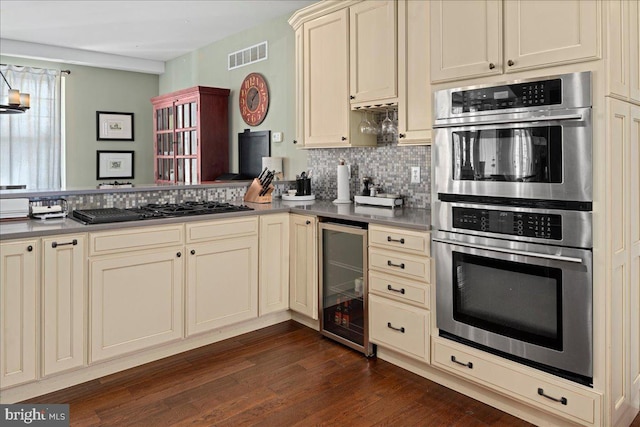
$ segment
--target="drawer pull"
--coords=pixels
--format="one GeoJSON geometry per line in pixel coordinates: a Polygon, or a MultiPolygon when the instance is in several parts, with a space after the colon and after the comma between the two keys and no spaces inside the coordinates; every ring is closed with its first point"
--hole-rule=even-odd
{"type": "Polygon", "coordinates": [[[473,369],[473,364],[472,362],[464,363],[461,362],[455,359],[457,358],[453,355],[451,357],[451,361],[457,364],[468,367],[469,369],[473,369]]]}
{"type": "Polygon", "coordinates": [[[387,328],[403,333],[405,333],[405,328],[403,327],[397,328],[393,326],[392,326],[391,322],[388,322],[387,326],[389,327],[387,328]]]}
{"type": "Polygon", "coordinates": [[[390,291],[396,292],[401,294],[405,294],[405,290],[404,288],[398,289],[393,288],[390,284],[388,284],[387,289],[390,291]]]}
{"type": "Polygon", "coordinates": [[[52,242],[51,245],[52,248],[55,248],[59,246],[72,245],[77,245],[78,243],[77,239],[74,239],[70,242],[62,243],[52,242]]]}
{"type": "Polygon", "coordinates": [[[567,405],[568,401],[565,397],[561,397],[560,399],[555,398],[544,393],[544,391],[542,388],[538,388],[538,395],[542,396],[553,401],[560,403],[563,405],[567,405]]]}
{"type": "Polygon", "coordinates": [[[403,263],[399,264],[395,264],[390,260],[388,260],[387,264],[388,266],[397,267],[403,269],[405,268],[405,264],[403,263]]]}
{"type": "Polygon", "coordinates": [[[398,239],[394,239],[390,236],[388,236],[387,239],[388,242],[397,242],[401,244],[403,244],[405,243],[405,239],[403,238],[398,239]]]}

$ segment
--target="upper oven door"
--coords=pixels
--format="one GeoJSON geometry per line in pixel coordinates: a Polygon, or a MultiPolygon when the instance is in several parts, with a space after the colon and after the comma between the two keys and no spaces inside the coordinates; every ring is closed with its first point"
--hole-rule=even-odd
{"type": "Polygon", "coordinates": [[[536,115],[506,114],[496,124],[489,120],[482,124],[438,128],[434,131],[435,149],[434,159],[436,192],[448,194],[572,201],[592,201],[592,129],[591,108],[540,112],[536,115]]]}

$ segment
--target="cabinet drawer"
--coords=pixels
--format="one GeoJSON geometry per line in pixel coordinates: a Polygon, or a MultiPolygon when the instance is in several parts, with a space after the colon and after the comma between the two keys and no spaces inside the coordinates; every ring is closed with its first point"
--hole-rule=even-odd
{"type": "Polygon", "coordinates": [[[374,248],[369,248],[369,264],[370,268],[381,272],[388,273],[427,283],[430,283],[430,258],[426,257],[411,256],[411,255],[374,248]]]}
{"type": "Polygon", "coordinates": [[[196,242],[214,240],[253,235],[257,235],[258,231],[258,216],[252,216],[240,219],[218,220],[213,221],[189,223],[186,225],[187,243],[192,243],[196,242]]]}
{"type": "Polygon", "coordinates": [[[122,229],[115,231],[102,232],[90,234],[90,242],[89,255],[100,255],[124,251],[137,251],[147,249],[154,249],[160,247],[182,245],[184,236],[183,225],[178,225],[174,226],[130,228],[122,229]]]}
{"type": "Polygon", "coordinates": [[[564,383],[560,379],[540,378],[545,374],[541,372],[539,378],[535,372],[525,372],[526,367],[510,366],[516,364],[471,348],[467,350],[460,350],[461,345],[453,343],[441,338],[434,338],[433,357],[433,365],[466,378],[477,383],[484,385],[496,391],[547,411],[584,424],[599,425],[600,416],[601,396],[597,393],[564,383]],[[562,402],[550,399],[562,400],[562,402]]]}
{"type": "Polygon", "coordinates": [[[413,282],[389,275],[371,271],[369,275],[369,291],[379,295],[399,301],[416,305],[428,309],[430,308],[430,290],[429,285],[413,282]]]}
{"type": "Polygon", "coordinates": [[[385,249],[399,250],[418,255],[430,256],[430,238],[429,233],[407,230],[389,227],[384,227],[372,225],[369,229],[369,241],[371,245],[378,246],[385,249]]]}
{"type": "Polygon", "coordinates": [[[429,343],[429,311],[409,306],[374,295],[369,295],[369,314],[370,342],[394,349],[405,355],[428,363],[430,354],[429,343]]]}

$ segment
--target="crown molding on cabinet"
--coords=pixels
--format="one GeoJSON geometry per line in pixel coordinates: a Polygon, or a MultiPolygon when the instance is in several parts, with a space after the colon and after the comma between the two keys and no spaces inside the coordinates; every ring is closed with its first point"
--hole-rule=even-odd
{"type": "Polygon", "coordinates": [[[297,11],[289,18],[288,22],[293,29],[295,30],[308,21],[328,14],[337,10],[340,10],[361,2],[363,0],[351,0],[347,1],[343,0],[325,0],[313,4],[297,11]]]}

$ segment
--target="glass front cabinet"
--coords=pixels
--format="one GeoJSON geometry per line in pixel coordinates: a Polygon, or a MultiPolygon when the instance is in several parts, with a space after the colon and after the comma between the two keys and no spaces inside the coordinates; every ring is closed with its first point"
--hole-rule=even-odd
{"type": "Polygon", "coordinates": [[[229,172],[228,107],[229,89],[197,86],[152,98],[154,122],[154,174],[156,183],[182,183],[189,184],[212,181],[222,174],[229,172]]]}

